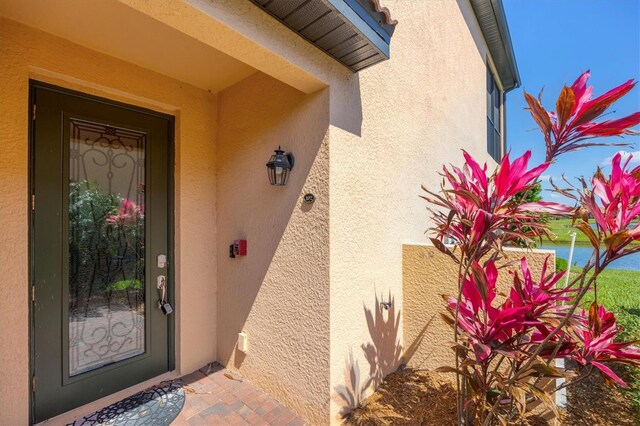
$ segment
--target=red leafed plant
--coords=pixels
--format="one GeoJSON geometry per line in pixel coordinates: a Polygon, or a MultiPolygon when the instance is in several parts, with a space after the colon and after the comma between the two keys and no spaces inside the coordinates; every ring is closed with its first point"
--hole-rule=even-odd
{"type": "Polygon", "coordinates": [[[559,155],[589,146],[629,145],[625,143],[597,142],[583,142],[587,140],[607,136],[615,136],[634,133],[628,129],[640,123],[640,111],[619,119],[594,122],[602,116],[612,104],[625,95],[635,86],[636,82],[629,80],[592,100],[593,86],[586,86],[591,72],[586,70],[570,87],[564,86],[556,103],[556,112],[547,112],[542,105],[541,94],[536,98],[525,92],[525,98],[533,118],[541,129],[545,139],[546,147],[546,161],[551,161],[559,155]]]}
{"type": "Polygon", "coordinates": [[[591,365],[601,370],[605,379],[626,387],[626,383],[611,370],[605,363],[615,362],[640,365],[640,351],[630,342],[614,342],[614,338],[622,329],[616,325],[616,320],[614,314],[605,310],[604,306],[593,303],[587,317],[584,309],[578,317],[578,325],[574,327],[576,338],[580,343],[569,355],[575,361],[583,366],[591,365]]]}
{"type": "Polygon", "coordinates": [[[557,203],[543,202],[522,203],[514,199],[514,195],[530,189],[536,182],[538,178],[549,166],[548,162],[526,170],[532,152],[528,151],[523,155],[510,163],[509,154],[504,156],[498,168],[491,174],[487,175],[487,164],[481,167],[468,153],[462,152],[466,161],[462,169],[452,166],[450,171],[445,165],[442,172],[445,180],[439,193],[422,188],[428,194],[422,197],[437,209],[430,208],[438,237],[431,239],[439,248],[451,256],[451,252],[440,242],[445,236],[457,242],[466,258],[472,261],[482,258],[492,249],[501,250],[501,244],[507,244],[522,238],[529,241],[533,238],[548,234],[548,229],[530,213],[570,214],[574,209],[557,203]]]}
{"type": "Polygon", "coordinates": [[[132,201],[125,198],[126,199],[122,199],[120,207],[118,213],[110,215],[106,218],[106,223],[114,225],[121,225],[129,223],[133,223],[137,222],[144,213],[143,208],[132,201]]]}
{"type": "Polygon", "coordinates": [[[640,224],[636,223],[640,213],[640,166],[627,170],[631,155],[621,167],[622,156],[619,152],[612,158],[612,171],[608,179],[598,169],[591,182],[591,189],[585,183],[582,190],[578,191],[578,200],[583,207],[578,226],[588,237],[594,247],[599,247],[604,243],[609,259],[613,260],[619,256],[640,250],[639,246],[629,247],[629,243],[634,240],[640,241],[640,224]],[[594,220],[597,229],[592,229],[588,221],[591,216],[594,220]]]}
{"type": "Polygon", "coordinates": [[[445,296],[448,314],[445,318],[454,330],[456,365],[441,367],[441,371],[454,372],[458,379],[458,424],[491,425],[497,423],[508,424],[527,414],[532,402],[540,401],[555,409],[551,394],[598,371],[609,383],[625,385],[609,366],[613,363],[640,364],[640,350],[630,342],[615,341],[621,329],[616,323],[614,315],[597,302],[597,277],[613,260],[640,251],[640,245],[629,245],[640,240],[640,167],[629,169],[629,158],[623,165],[620,153],[613,157],[611,174],[606,178],[599,168],[589,183],[583,178],[581,188],[555,189],[576,201],[575,207],[542,201],[526,203],[520,194],[528,192],[537,182],[540,176],[558,156],[584,147],[621,144],[595,139],[604,136],[619,136],[634,133],[630,128],[640,122],[640,111],[620,119],[597,121],[614,102],[629,92],[636,84],[631,80],[592,100],[591,87],[586,86],[590,74],[587,70],[570,87],[565,86],[557,99],[555,112],[547,112],[540,99],[524,93],[532,116],[541,129],[547,146],[545,163],[529,167],[530,151],[512,161],[507,153],[492,172],[465,151],[463,167],[443,166],[443,180],[439,190],[424,189],[433,221],[434,245],[458,264],[458,295],[445,296]],[[564,286],[559,284],[564,274],[551,272],[546,260],[539,278],[532,277],[525,257],[521,259],[519,270],[510,270],[509,286],[498,291],[498,278],[511,264],[504,265],[504,246],[522,244],[532,248],[534,241],[550,234],[546,222],[538,220],[541,215],[573,217],[576,227],[588,236],[595,250],[587,265],[564,286]],[[554,360],[560,356],[574,360],[579,367],[576,371],[563,371],[554,367],[554,360]],[[581,299],[590,291],[594,292],[595,300],[586,312],[581,299]],[[561,377],[567,380],[558,388],[549,390],[549,379],[561,377]]]}

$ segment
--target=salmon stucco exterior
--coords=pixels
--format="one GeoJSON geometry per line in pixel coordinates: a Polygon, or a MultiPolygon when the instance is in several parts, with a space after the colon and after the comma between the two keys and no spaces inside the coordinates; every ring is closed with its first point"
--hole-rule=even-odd
{"type": "MultiPolygon", "coordinates": [[[[46,420],[37,414],[38,342],[34,340],[38,309],[49,309],[38,295],[33,251],[40,231],[32,228],[32,215],[47,207],[31,199],[40,165],[33,158],[38,136],[32,130],[40,116],[34,86],[99,103],[115,102],[118,107],[166,117],[171,124],[173,155],[167,175],[173,189],[169,195],[169,289],[174,307],[169,326],[169,364],[163,373],[58,415],[54,422],[79,417],[150,385],[186,374],[214,361],[239,374],[313,424],[335,424],[402,363],[411,362],[405,352],[421,318],[402,316],[419,309],[407,303],[407,297],[424,298],[419,276],[428,264],[446,274],[449,266],[422,260],[429,220],[420,193],[421,185],[437,187],[441,164],[461,161],[461,148],[491,164],[504,152],[504,104],[506,92],[520,84],[500,1],[482,0],[407,1],[403,0],[288,0],[260,1],[238,0],[29,0],[0,0],[0,91],[3,95],[0,124],[3,151],[0,157],[0,215],[4,220],[0,257],[0,321],[4,326],[0,360],[6,372],[0,384],[0,424],[28,424],[46,420]],[[265,165],[278,146],[296,158],[286,186],[270,185],[265,165]],[[310,19],[312,5],[336,21],[334,27],[323,29],[310,19]],[[236,240],[247,240],[247,256],[229,257],[229,247],[236,240]],[[249,347],[242,351],[238,347],[238,333],[245,333],[249,347]],[[340,54],[340,43],[361,43],[340,54]],[[382,310],[380,302],[392,302],[391,310],[382,310]],[[503,34],[503,38],[487,37],[492,31],[503,34]]],[[[148,277],[149,288],[155,294],[156,277],[148,277]]]]}

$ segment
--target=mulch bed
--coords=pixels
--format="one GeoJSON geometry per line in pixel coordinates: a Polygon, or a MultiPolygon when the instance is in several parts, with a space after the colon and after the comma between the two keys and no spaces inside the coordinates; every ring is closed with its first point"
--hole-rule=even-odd
{"type": "MultiPolygon", "coordinates": [[[[588,379],[568,388],[567,396],[568,406],[561,425],[581,426],[604,425],[629,426],[640,425],[639,413],[634,412],[629,396],[622,391],[619,387],[607,385],[599,374],[592,374],[588,379]]],[[[622,377],[626,376],[623,366],[612,366],[613,370],[622,377]]]]}
{"type": "MultiPolygon", "coordinates": [[[[455,384],[447,377],[435,372],[407,369],[390,374],[374,394],[365,400],[361,407],[355,408],[345,420],[346,425],[370,426],[395,425],[410,425],[439,426],[456,425],[456,403],[455,384]]],[[[568,389],[568,406],[566,410],[561,410],[560,422],[550,423],[540,417],[531,417],[522,425],[541,426],[553,424],[565,426],[589,426],[602,425],[631,426],[640,424],[640,419],[633,410],[629,397],[618,388],[607,385],[598,374],[594,374],[589,378],[568,389]]]]}
{"type": "Polygon", "coordinates": [[[352,411],[346,420],[346,424],[363,426],[376,425],[455,425],[456,411],[456,395],[454,383],[433,372],[404,369],[388,375],[375,393],[365,400],[362,406],[352,411]]]}

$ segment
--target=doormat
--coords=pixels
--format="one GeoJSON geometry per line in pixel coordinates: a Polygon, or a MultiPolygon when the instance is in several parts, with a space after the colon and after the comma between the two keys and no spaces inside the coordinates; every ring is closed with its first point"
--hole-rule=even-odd
{"type": "Polygon", "coordinates": [[[181,384],[170,382],[145,390],[75,421],[66,426],[87,426],[98,425],[121,426],[162,425],[169,425],[179,414],[185,404],[185,394],[181,384]]]}

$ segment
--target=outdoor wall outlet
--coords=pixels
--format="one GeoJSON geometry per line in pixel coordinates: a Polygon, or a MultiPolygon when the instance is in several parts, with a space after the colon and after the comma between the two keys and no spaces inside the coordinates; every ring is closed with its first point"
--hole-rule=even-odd
{"type": "Polygon", "coordinates": [[[244,353],[248,353],[248,337],[246,333],[244,332],[240,332],[238,336],[237,346],[238,350],[244,353]]]}

